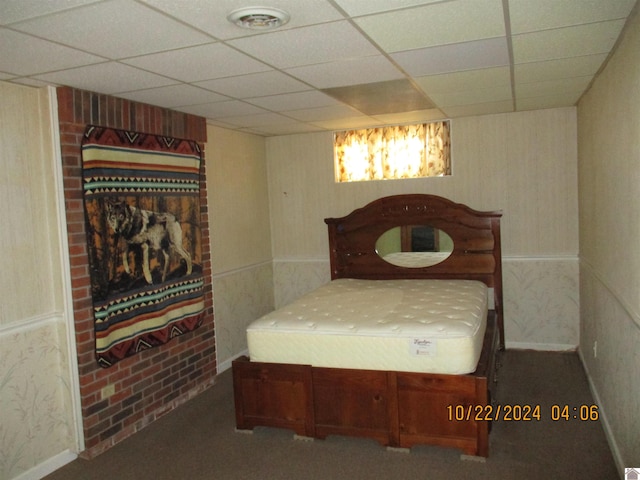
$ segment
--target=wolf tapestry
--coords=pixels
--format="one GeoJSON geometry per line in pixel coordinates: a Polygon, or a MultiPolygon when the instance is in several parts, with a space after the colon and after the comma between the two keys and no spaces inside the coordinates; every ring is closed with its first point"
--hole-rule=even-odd
{"type": "Polygon", "coordinates": [[[193,330],[202,322],[204,308],[199,194],[200,168],[202,157],[200,145],[192,141],[93,126],[88,126],[85,132],[82,147],[83,187],[95,327],[96,357],[101,367],[108,367],[120,360],[137,352],[166,343],[174,337],[193,330]]]}

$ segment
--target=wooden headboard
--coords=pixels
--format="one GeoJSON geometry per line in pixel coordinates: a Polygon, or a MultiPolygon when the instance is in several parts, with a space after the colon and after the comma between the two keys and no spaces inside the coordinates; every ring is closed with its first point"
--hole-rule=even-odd
{"type": "Polygon", "coordinates": [[[328,218],[324,220],[328,227],[330,254],[331,278],[394,279],[406,278],[421,279],[475,279],[483,282],[494,291],[494,306],[499,330],[500,348],[504,349],[504,339],[500,227],[501,211],[481,212],[439,196],[424,194],[407,194],[380,198],[340,218],[328,218]],[[428,225],[446,232],[454,242],[451,255],[440,263],[428,267],[410,268],[397,266],[382,259],[376,251],[376,242],[383,233],[395,227],[409,226],[428,225]]]}

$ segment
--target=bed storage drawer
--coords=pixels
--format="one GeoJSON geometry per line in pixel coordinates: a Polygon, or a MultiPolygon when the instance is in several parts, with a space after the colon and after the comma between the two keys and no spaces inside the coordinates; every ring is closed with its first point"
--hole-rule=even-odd
{"type": "Polygon", "coordinates": [[[233,375],[236,423],[237,429],[252,429],[256,426],[264,426],[289,429],[295,431],[299,435],[311,437],[315,436],[313,409],[313,399],[311,375],[312,370],[310,366],[302,365],[281,365],[249,362],[248,358],[244,357],[233,362],[233,375]]]}
{"type": "Polygon", "coordinates": [[[487,455],[478,450],[478,430],[486,427],[475,419],[475,405],[486,404],[485,380],[472,376],[437,376],[427,377],[423,375],[410,373],[398,373],[397,385],[399,412],[399,446],[408,448],[417,444],[435,444],[458,448],[470,455],[487,455]],[[467,410],[473,413],[467,418],[466,414],[467,410]],[[461,407],[465,415],[460,415],[461,407]]]}
{"type": "Polygon", "coordinates": [[[322,438],[332,434],[373,438],[385,446],[393,443],[390,438],[390,430],[394,420],[392,412],[397,411],[395,391],[390,386],[389,378],[391,374],[382,371],[320,368],[313,368],[314,407],[316,436],[322,438]]]}

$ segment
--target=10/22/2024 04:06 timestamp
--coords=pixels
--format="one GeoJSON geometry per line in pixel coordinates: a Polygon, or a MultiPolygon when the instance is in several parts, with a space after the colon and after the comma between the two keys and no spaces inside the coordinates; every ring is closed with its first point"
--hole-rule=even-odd
{"type": "Polygon", "coordinates": [[[549,418],[553,421],[599,421],[599,416],[598,406],[585,404],[573,406],[565,404],[555,404],[545,408],[538,405],[519,404],[509,405],[497,404],[493,405],[447,405],[448,421],[539,421],[545,418],[549,418]]]}

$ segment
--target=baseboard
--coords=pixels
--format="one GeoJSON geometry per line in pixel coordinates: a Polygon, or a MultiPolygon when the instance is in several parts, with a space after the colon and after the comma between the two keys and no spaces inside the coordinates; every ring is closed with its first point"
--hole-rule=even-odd
{"type": "Polygon", "coordinates": [[[220,374],[227,370],[231,368],[232,364],[233,361],[238,358],[244,356],[248,356],[248,351],[246,348],[245,350],[226,360],[222,362],[217,364],[217,373],[220,374]]]}
{"type": "Polygon", "coordinates": [[[606,438],[613,455],[615,463],[621,478],[624,478],[625,464],[623,460],[614,435],[607,417],[606,412],[594,383],[593,382],[587,364],[584,359],[582,351],[578,348],[578,354],[588,380],[589,387],[595,402],[598,406],[599,418],[602,423],[606,438]]]}
{"type": "Polygon", "coordinates": [[[506,341],[506,349],[523,350],[548,351],[565,352],[572,352],[578,349],[578,345],[568,344],[556,344],[536,343],[518,342],[514,342],[506,341]]]}
{"type": "Polygon", "coordinates": [[[52,473],[67,464],[73,461],[77,458],[77,454],[67,450],[55,456],[54,456],[14,478],[14,480],[38,480],[52,473]]]}

